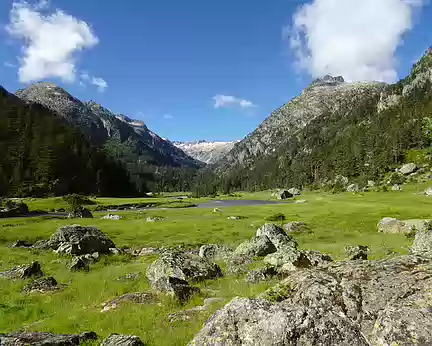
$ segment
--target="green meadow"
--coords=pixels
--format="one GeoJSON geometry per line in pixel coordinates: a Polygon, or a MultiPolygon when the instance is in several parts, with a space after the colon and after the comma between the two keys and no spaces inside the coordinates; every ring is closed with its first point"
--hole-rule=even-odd
{"type": "MultiPolygon", "coordinates": [[[[272,281],[260,284],[249,284],[241,277],[227,275],[220,279],[200,283],[201,293],[184,305],[162,295],[158,303],[149,305],[125,304],[114,310],[101,312],[103,303],[125,293],[141,292],[150,290],[145,274],[147,267],[156,257],[134,257],[127,255],[105,256],[87,272],[70,272],[66,266],[70,258],[43,251],[9,248],[17,239],[33,241],[49,238],[59,227],[70,224],[92,225],[98,228],[112,239],[119,248],[168,247],[180,245],[198,246],[205,244],[223,244],[234,247],[253,236],[259,226],[265,223],[266,218],[277,213],[285,214],[286,221],[304,221],[309,227],[311,232],[294,235],[301,248],[315,250],[330,254],[336,260],[342,260],[344,256],[344,246],[351,244],[369,245],[371,260],[407,253],[412,240],[403,235],[377,233],[377,224],[382,217],[395,217],[402,220],[416,218],[432,218],[432,198],[420,194],[428,185],[404,185],[404,192],[376,192],[331,194],[324,192],[306,192],[296,199],[307,200],[306,204],[296,204],[290,201],[275,205],[221,208],[222,213],[214,213],[212,208],[182,208],[212,199],[195,199],[179,200],[167,195],[143,199],[94,199],[100,205],[115,205],[141,203],[156,204],[164,209],[119,211],[115,213],[124,217],[118,221],[100,219],[108,212],[94,212],[94,219],[69,219],[46,217],[0,219],[0,271],[36,260],[40,262],[45,275],[52,276],[61,284],[66,285],[61,291],[47,294],[30,294],[21,292],[26,280],[0,280],[0,332],[11,332],[16,330],[47,331],[58,333],[75,333],[94,330],[100,337],[106,337],[112,332],[138,335],[147,345],[185,345],[197,332],[208,317],[225,303],[218,303],[188,321],[171,323],[167,318],[169,314],[202,304],[206,297],[219,297],[228,300],[236,296],[255,296],[276,283],[272,281]],[[140,279],[131,281],[117,279],[131,273],[141,273],[140,279]],[[146,217],[162,216],[164,220],[160,222],[146,222],[146,217]],[[228,220],[228,216],[241,216],[241,220],[228,220]]],[[[32,210],[55,210],[67,207],[61,198],[25,200],[32,210]]],[[[270,199],[270,191],[256,193],[243,193],[233,196],[223,196],[216,199],[270,199]]]]}

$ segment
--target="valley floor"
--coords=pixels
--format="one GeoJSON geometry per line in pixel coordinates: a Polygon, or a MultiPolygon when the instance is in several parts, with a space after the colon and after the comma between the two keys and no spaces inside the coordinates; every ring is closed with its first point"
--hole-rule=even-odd
{"type": "MultiPolygon", "coordinates": [[[[307,192],[296,198],[308,201],[304,204],[286,203],[278,205],[269,205],[222,208],[222,213],[214,213],[213,209],[173,208],[161,210],[115,212],[124,218],[118,221],[99,219],[103,214],[96,214],[94,219],[70,220],[54,218],[0,219],[0,271],[36,260],[40,262],[45,275],[52,276],[60,283],[66,285],[62,291],[48,294],[30,294],[20,292],[27,281],[2,280],[0,287],[0,332],[10,332],[20,329],[61,333],[73,333],[93,331],[103,338],[112,333],[135,334],[147,345],[185,345],[201,328],[206,319],[225,303],[219,302],[190,320],[172,323],[167,318],[168,314],[203,304],[204,298],[213,297],[225,298],[227,302],[235,296],[250,297],[255,296],[276,283],[272,280],[259,284],[249,284],[241,277],[227,275],[219,279],[197,284],[203,291],[183,306],[167,297],[159,304],[149,305],[125,304],[112,311],[101,312],[103,303],[125,293],[149,291],[150,287],[145,275],[148,265],[155,260],[156,256],[138,257],[119,255],[104,257],[86,273],[69,271],[66,266],[70,258],[58,256],[50,251],[46,252],[8,247],[18,239],[32,241],[47,239],[61,226],[72,224],[91,225],[98,228],[112,239],[118,248],[166,247],[180,245],[198,246],[204,244],[223,244],[233,247],[252,237],[268,216],[277,213],[284,213],[287,221],[304,221],[312,232],[294,235],[302,249],[316,250],[329,254],[336,260],[344,258],[344,246],[352,244],[368,245],[370,249],[369,259],[379,259],[394,255],[407,253],[412,240],[401,234],[390,234],[378,233],[377,224],[383,217],[394,217],[400,219],[432,219],[432,198],[419,194],[429,185],[405,185],[403,192],[387,192],[345,193],[333,195],[322,192],[307,192]],[[129,281],[117,279],[130,273],[141,273],[140,279],[129,281]],[[163,216],[163,222],[146,222],[147,217],[163,216]],[[240,220],[228,220],[228,216],[241,216],[240,220]]],[[[56,209],[64,207],[60,199],[28,201],[31,209],[56,209]]],[[[230,199],[270,199],[270,191],[254,194],[243,193],[230,199]]],[[[106,204],[116,204],[142,202],[137,200],[104,199],[97,201],[106,204]]],[[[161,205],[170,204],[168,197],[158,199],[147,198],[145,202],[153,203],[156,199],[161,205]]],[[[180,203],[196,203],[202,200],[191,199],[180,203]]]]}

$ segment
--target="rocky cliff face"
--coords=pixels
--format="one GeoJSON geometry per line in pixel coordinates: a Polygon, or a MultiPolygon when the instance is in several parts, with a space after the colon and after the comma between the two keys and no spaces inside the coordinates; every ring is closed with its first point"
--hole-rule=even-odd
{"type": "Polygon", "coordinates": [[[230,152],[216,164],[219,171],[226,171],[233,167],[253,167],[260,158],[274,152],[291,138],[301,135],[301,131],[316,118],[338,112],[349,113],[352,107],[357,106],[375,97],[385,90],[387,84],[378,82],[356,83],[345,83],[342,77],[325,76],[324,78],[316,80],[299,96],[275,111],[253,132],[243,140],[236,144],[230,152]]]}
{"type": "Polygon", "coordinates": [[[147,128],[143,122],[131,119],[124,115],[115,114],[93,101],[83,102],[72,96],[68,92],[52,83],[37,83],[24,89],[17,91],[16,95],[25,101],[39,103],[52,110],[67,119],[70,123],[78,125],[87,136],[94,142],[104,145],[112,151],[114,155],[128,163],[147,163],[157,166],[190,167],[195,168],[200,167],[202,164],[190,157],[170,142],[163,139],[147,128]]]}
{"type": "Polygon", "coordinates": [[[211,142],[200,140],[202,141],[190,142],[173,142],[174,145],[182,150],[190,156],[198,160],[207,164],[212,164],[223,158],[234,146],[235,142],[211,142]]]}

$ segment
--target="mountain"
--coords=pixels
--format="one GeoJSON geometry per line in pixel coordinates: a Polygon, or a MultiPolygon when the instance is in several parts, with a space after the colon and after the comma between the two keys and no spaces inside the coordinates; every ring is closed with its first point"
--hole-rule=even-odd
{"type": "Polygon", "coordinates": [[[430,139],[425,133],[424,128],[425,118],[432,116],[432,52],[430,49],[415,66],[408,77],[393,85],[378,82],[348,83],[341,77],[326,76],[315,81],[297,97],[271,114],[257,129],[235,145],[229,153],[206,170],[208,174],[212,169],[216,173],[211,182],[207,177],[204,184],[216,184],[225,190],[234,189],[258,189],[289,185],[303,186],[308,184],[324,182],[338,174],[342,174],[359,181],[376,178],[383,172],[403,161],[409,150],[414,149],[422,150],[428,147],[430,139]]]}
{"type": "Polygon", "coordinates": [[[71,123],[79,127],[92,143],[102,146],[111,156],[122,161],[131,173],[133,179],[139,188],[149,183],[150,175],[157,175],[162,167],[164,172],[166,168],[195,170],[203,165],[203,164],[192,158],[168,141],[163,139],[147,128],[144,123],[121,114],[115,114],[93,101],[83,102],[72,96],[65,90],[52,83],[36,83],[24,89],[16,91],[16,95],[27,102],[40,104],[55,112],[71,123]]]}
{"type": "Polygon", "coordinates": [[[66,121],[51,110],[39,104],[29,104],[0,87],[0,196],[43,196],[47,194],[60,195],[71,193],[81,193],[108,196],[128,196],[137,194],[125,169],[96,146],[90,143],[80,130],[66,121]]]}
{"type": "Polygon", "coordinates": [[[187,154],[197,160],[203,162],[207,164],[212,164],[216,162],[226,155],[234,146],[235,142],[212,142],[201,140],[200,141],[190,142],[173,142],[174,145],[182,150],[187,154]]]}

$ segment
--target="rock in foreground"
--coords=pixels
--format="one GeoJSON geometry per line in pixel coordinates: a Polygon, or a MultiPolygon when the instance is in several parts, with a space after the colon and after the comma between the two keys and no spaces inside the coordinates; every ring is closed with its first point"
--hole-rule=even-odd
{"type": "Polygon", "coordinates": [[[17,266],[9,270],[4,272],[0,272],[0,278],[13,279],[23,279],[32,277],[36,277],[43,276],[43,271],[42,273],[41,267],[39,263],[35,261],[28,265],[23,265],[17,266]]]}
{"type": "Polygon", "coordinates": [[[259,299],[236,298],[212,316],[189,345],[345,345],[401,345],[432,345],[432,302],[430,297],[432,262],[430,258],[415,256],[402,256],[396,258],[377,261],[351,261],[330,263],[315,269],[295,271],[259,299]]]}
{"type": "Polygon", "coordinates": [[[111,334],[109,337],[102,342],[101,346],[144,346],[144,344],[140,339],[139,337],[131,335],[127,335],[111,334]]]}
{"type": "Polygon", "coordinates": [[[36,346],[77,346],[83,343],[91,341],[97,340],[97,336],[94,332],[82,333],[78,335],[70,334],[56,334],[41,332],[15,332],[17,333],[0,334],[0,346],[27,346],[31,345],[36,346]]]}

